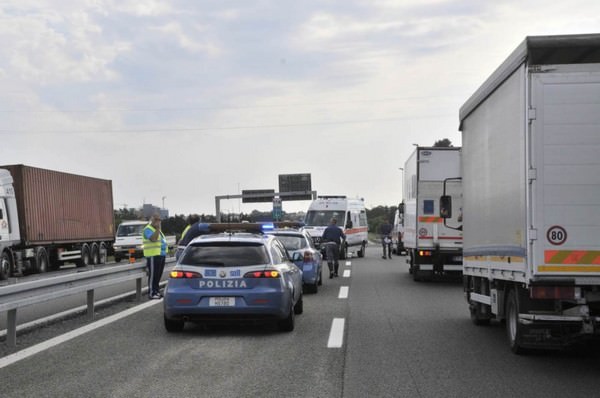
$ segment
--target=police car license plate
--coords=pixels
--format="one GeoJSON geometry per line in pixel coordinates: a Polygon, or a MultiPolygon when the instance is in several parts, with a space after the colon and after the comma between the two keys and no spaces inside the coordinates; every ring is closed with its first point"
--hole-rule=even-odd
{"type": "Polygon", "coordinates": [[[235,306],[235,297],[210,297],[209,302],[209,306],[226,307],[231,306],[235,306]]]}

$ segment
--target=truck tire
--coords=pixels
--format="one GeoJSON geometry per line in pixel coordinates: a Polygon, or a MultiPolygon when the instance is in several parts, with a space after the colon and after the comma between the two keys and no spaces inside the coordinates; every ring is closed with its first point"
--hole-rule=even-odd
{"type": "Polygon", "coordinates": [[[11,262],[9,254],[6,252],[4,252],[0,254],[0,280],[5,280],[10,276],[11,266],[11,262]]]}
{"type": "Polygon", "coordinates": [[[107,261],[107,247],[105,243],[104,242],[100,242],[99,247],[99,264],[105,264],[107,261]]]}
{"type": "Polygon", "coordinates": [[[34,273],[44,273],[48,271],[49,269],[49,257],[47,252],[45,248],[42,247],[37,250],[36,254],[35,263],[33,269],[34,273]]]}
{"type": "Polygon", "coordinates": [[[100,261],[99,247],[97,243],[96,244],[95,242],[91,244],[90,249],[90,263],[93,265],[98,265],[100,261]]]}
{"type": "Polygon", "coordinates": [[[88,244],[84,243],[81,248],[81,255],[80,259],[76,262],[77,267],[85,267],[89,266],[90,262],[90,248],[88,244]]]}
{"type": "Polygon", "coordinates": [[[522,337],[523,331],[518,319],[519,311],[519,303],[516,289],[510,289],[506,302],[505,315],[506,313],[506,329],[510,347],[512,352],[516,354],[523,354],[527,352],[522,346],[522,337]]]}

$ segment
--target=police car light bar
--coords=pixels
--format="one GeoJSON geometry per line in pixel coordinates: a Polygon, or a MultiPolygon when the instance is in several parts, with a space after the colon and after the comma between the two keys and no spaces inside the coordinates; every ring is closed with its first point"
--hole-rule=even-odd
{"type": "Polygon", "coordinates": [[[273,224],[275,228],[281,228],[279,229],[286,228],[290,228],[299,229],[305,226],[305,222],[303,222],[302,222],[282,221],[284,222],[275,222],[271,224],[273,224]]]}
{"type": "Polygon", "coordinates": [[[237,232],[258,233],[262,233],[262,229],[261,224],[253,223],[210,223],[208,225],[209,233],[232,233],[237,232]]]}

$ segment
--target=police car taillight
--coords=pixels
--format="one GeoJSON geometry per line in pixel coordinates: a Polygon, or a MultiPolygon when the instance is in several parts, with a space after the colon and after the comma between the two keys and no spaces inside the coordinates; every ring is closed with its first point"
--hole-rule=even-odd
{"type": "Polygon", "coordinates": [[[189,271],[171,271],[170,274],[170,278],[175,279],[187,279],[198,278],[202,278],[202,276],[200,273],[189,271]]]}
{"type": "Polygon", "coordinates": [[[244,278],[278,278],[280,274],[279,271],[273,270],[264,270],[262,271],[257,271],[247,272],[244,276],[244,278]]]}

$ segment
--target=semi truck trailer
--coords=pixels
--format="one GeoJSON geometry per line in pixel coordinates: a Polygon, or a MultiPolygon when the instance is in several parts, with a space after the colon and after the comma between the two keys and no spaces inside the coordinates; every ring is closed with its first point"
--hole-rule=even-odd
{"type": "Polygon", "coordinates": [[[557,348],[600,335],[600,155],[600,34],[589,35],[543,36],[527,37],[460,109],[460,130],[462,135],[463,236],[464,242],[463,278],[465,295],[473,323],[480,325],[504,319],[511,350],[518,354],[533,348],[557,348]]]}
{"type": "Polygon", "coordinates": [[[405,163],[404,170],[403,205],[399,208],[404,211],[404,247],[407,253],[406,261],[409,265],[409,270],[415,281],[430,279],[435,275],[452,273],[459,274],[462,270],[461,192],[460,167],[461,149],[457,147],[417,147],[405,163]],[[452,207],[445,208],[448,216],[442,219],[438,214],[440,211],[439,200],[444,193],[453,195],[452,207]]]}
{"type": "Polygon", "coordinates": [[[0,166],[0,279],[31,273],[39,273],[58,268],[66,262],[75,262],[79,267],[106,262],[107,252],[114,240],[114,224],[112,186],[112,181],[22,165],[0,166]]]}

